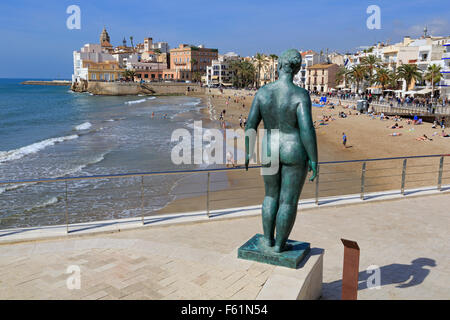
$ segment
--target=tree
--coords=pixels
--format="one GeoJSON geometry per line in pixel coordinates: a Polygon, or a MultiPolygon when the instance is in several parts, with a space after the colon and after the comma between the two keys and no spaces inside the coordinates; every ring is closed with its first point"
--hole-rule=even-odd
{"type": "Polygon", "coordinates": [[[130,36],[130,40],[131,46],[134,50],[133,40],[133,36],[130,36]]]}
{"type": "Polygon", "coordinates": [[[198,61],[194,58],[190,60],[191,66],[191,71],[194,78],[194,73],[192,72],[196,71],[197,71],[197,70],[196,66],[198,65],[198,61]]]}
{"type": "Polygon", "coordinates": [[[374,72],[376,68],[381,67],[382,63],[381,59],[372,54],[361,58],[361,65],[367,69],[367,74],[369,82],[369,84],[373,84],[374,82],[374,72]]]}
{"type": "Polygon", "coordinates": [[[270,54],[269,56],[272,61],[272,67],[271,80],[272,82],[275,81],[276,75],[275,64],[275,60],[279,59],[277,58],[279,57],[275,54],[270,54]]]}
{"type": "Polygon", "coordinates": [[[356,92],[359,93],[359,91],[360,83],[364,80],[367,73],[367,69],[361,65],[355,65],[347,72],[348,79],[352,82],[356,84],[356,92]]]}
{"type": "Polygon", "coordinates": [[[126,70],[122,73],[126,80],[133,80],[136,74],[134,70],[126,70]]]}
{"type": "Polygon", "coordinates": [[[158,57],[161,53],[160,49],[156,48],[155,50],[154,48],[154,53],[156,54],[156,58],[157,68],[158,73],[157,74],[158,80],[159,82],[161,78],[158,76],[160,75],[159,72],[159,64],[158,57]]]}
{"type": "Polygon", "coordinates": [[[259,88],[261,72],[261,69],[264,64],[266,61],[266,56],[262,54],[258,53],[257,52],[254,58],[257,66],[258,73],[257,74],[257,80],[256,87],[259,88]]]}
{"type": "Polygon", "coordinates": [[[441,79],[442,75],[441,74],[441,66],[435,65],[437,64],[431,64],[433,65],[429,65],[427,70],[424,76],[424,79],[430,82],[432,86],[432,91],[431,96],[433,99],[434,95],[434,87],[436,83],[438,83],[441,79]]]}
{"type": "Polygon", "coordinates": [[[255,72],[256,74],[255,68],[253,64],[247,61],[236,60],[231,63],[230,67],[233,72],[232,83],[233,81],[233,86],[240,88],[248,87],[250,85],[254,83],[255,79],[255,72]]]}
{"type": "Polygon", "coordinates": [[[408,88],[412,81],[417,81],[421,79],[421,73],[416,64],[403,64],[397,68],[397,77],[398,79],[402,79],[406,81],[406,90],[408,90],[408,88]]]}
{"type": "Polygon", "coordinates": [[[374,77],[374,79],[375,83],[380,84],[382,87],[383,92],[385,88],[384,87],[389,86],[393,83],[393,79],[395,79],[395,74],[387,69],[385,68],[381,68],[381,67],[376,69],[376,73],[374,77]]]}
{"type": "Polygon", "coordinates": [[[348,80],[348,70],[343,66],[339,66],[339,67],[336,73],[335,85],[337,86],[344,82],[347,82],[348,80]]]}

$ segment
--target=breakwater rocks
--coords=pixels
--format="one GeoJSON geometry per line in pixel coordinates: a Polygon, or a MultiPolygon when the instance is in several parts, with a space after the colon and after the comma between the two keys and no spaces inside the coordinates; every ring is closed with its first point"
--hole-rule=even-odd
{"type": "Polygon", "coordinates": [[[21,82],[21,84],[28,85],[43,85],[62,86],[66,86],[71,85],[71,81],[67,80],[54,80],[50,81],[34,80],[27,80],[29,81],[25,81],[21,82]]]}

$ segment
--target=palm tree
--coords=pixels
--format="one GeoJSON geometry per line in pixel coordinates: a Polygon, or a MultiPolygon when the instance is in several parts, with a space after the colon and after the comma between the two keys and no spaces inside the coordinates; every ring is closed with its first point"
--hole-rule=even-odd
{"type": "Polygon", "coordinates": [[[256,53],[255,58],[254,58],[256,63],[258,72],[257,75],[257,80],[256,87],[259,88],[260,80],[260,75],[261,69],[266,60],[266,59],[265,55],[258,53],[256,53]]]}
{"type": "Polygon", "coordinates": [[[130,36],[130,40],[131,46],[134,50],[133,40],[133,36],[130,36]]]}
{"type": "Polygon", "coordinates": [[[354,65],[348,72],[347,74],[350,81],[354,82],[356,85],[356,92],[359,93],[359,88],[360,84],[365,78],[367,73],[367,69],[361,65],[354,65]]]}
{"type": "Polygon", "coordinates": [[[126,80],[129,80],[127,79],[133,80],[135,76],[136,75],[134,70],[126,70],[122,73],[126,80]]]}
{"type": "Polygon", "coordinates": [[[157,67],[158,81],[159,81],[162,79],[158,76],[160,75],[159,72],[159,68],[158,55],[162,53],[161,52],[159,48],[158,48],[154,49],[154,51],[155,55],[156,53],[157,59],[156,58],[157,67]]]}
{"type": "Polygon", "coordinates": [[[402,65],[398,67],[397,71],[397,75],[396,73],[398,79],[402,79],[406,81],[406,90],[408,90],[408,88],[413,80],[416,81],[421,79],[421,72],[418,68],[416,64],[402,64],[402,65]]]}
{"type": "Polygon", "coordinates": [[[247,61],[236,60],[232,62],[230,66],[233,73],[232,81],[234,86],[241,88],[247,87],[252,84],[255,80],[255,68],[253,64],[247,61]]]}
{"type": "Polygon", "coordinates": [[[374,77],[374,82],[381,85],[382,87],[383,92],[385,88],[385,87],[393,83],[392,82],[392,81],[395,76],[392,72],[385,68],[377,68],[376,71],[376,73],[374,77]]]}
{"type": "Polygon", "coordinates": [[[366,68],[368,72],[369,84],[372,84],[374,81],[374,77],[373,79],[375,69],[381,66],[382,62],[381,59],[372,54],[361,58],[361,65],[365,67],[366,68]]]}
{"type": "Polygon", "coordinates": [[[275,60],[279,59],[277,58],[279,57],[275,54],[270,54],[269,56],[272,61],[272,69],[271,80],[272,82],[275,81],[276,70],[275,69],[275,60]]]}
{"type": "Polygon", "coordinates": [[[441,75],[441,66],[435,65],[437,64],[431,64],[433,65],[429,65],[427,70],[424,76],[424,79],[430,82],[432,86],[431,98],[435,97],[434,96],[434,85],[440,81],[442,76],[441,75]]]}
{"type": "Polygon", "coordinates": [[[339,67],[336,73],[335,85],[337,86],[344,82],[346,83],[348,79],[348,70],[343,66],[339,66],[339,67]]]}
{"type": "MultiPolygon", "coordinates": [[[[196,71],[197,71],[196,68],[196,67],[198,63],[198,61],[194,58],[190,60],[191,64],[191,72],[196,71]]],[[[194,77],[194,74],[193,75],[194,77]]]]}

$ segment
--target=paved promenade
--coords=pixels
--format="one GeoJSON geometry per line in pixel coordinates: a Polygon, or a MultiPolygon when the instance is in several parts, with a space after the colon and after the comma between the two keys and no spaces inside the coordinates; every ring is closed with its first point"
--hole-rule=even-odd
{"type": "MultiPolygon", "coordinates": [[[[255,234],[261,232],[261,221],[258,215],[231,219],[161,226],[151,226],[134,230],[10,244],[0,244],[0,299],[255,299],[274,267],[267,265],[236,259],[237,248],[255,234]],[[66,287],[70,274],[66,273],[68,266],[78,266],[80,271],[81,288],[70,290],[66,287]]],[[[340,239],[344,238],[357,241],[361,249],[359,299],[450,299],[450,210],[450,195],[443,194],[412,198],[306,210],[298,215],[291,238],[311,242],[312,247],[325,248],[323,284],[323,299],[340,299],[343,249],[340,239]],[[366,267],[377,264],[381,269],[381,289],[368,289],[366,267]]]]}

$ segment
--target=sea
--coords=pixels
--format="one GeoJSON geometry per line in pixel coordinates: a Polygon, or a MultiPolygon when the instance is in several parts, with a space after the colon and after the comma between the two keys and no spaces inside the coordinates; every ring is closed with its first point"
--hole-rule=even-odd
{"type": "MultiPolygon", "coordinates": [[[[199,98],[182,96],[98,96],[87,93],[74,93],[66,86],[24,85],[20,83],[26,79],[0,79],[0,181],[78,177],[196,169],[209,166],[202,164],[174,164],[171,160],[171,152],[176,142],[171,142],[172,132],[177,129],[187,129],[192,135],[194,121],[202,121],[203,128],[215,128],[219,125],[205,116],[201,109],[206,107],[199,98]]],[[[135,217],[156,212],[178,198],[204,194],[204,175],[189,174],[185,175],[159,175],[142,177],[138,176],[119,178],[85,179],[68,181],[0,184],[0,229],[54,225],[72,223],[135,217]]],[[[228,187],[225,177],[213,186],[216,191],[228,187]]]]}

